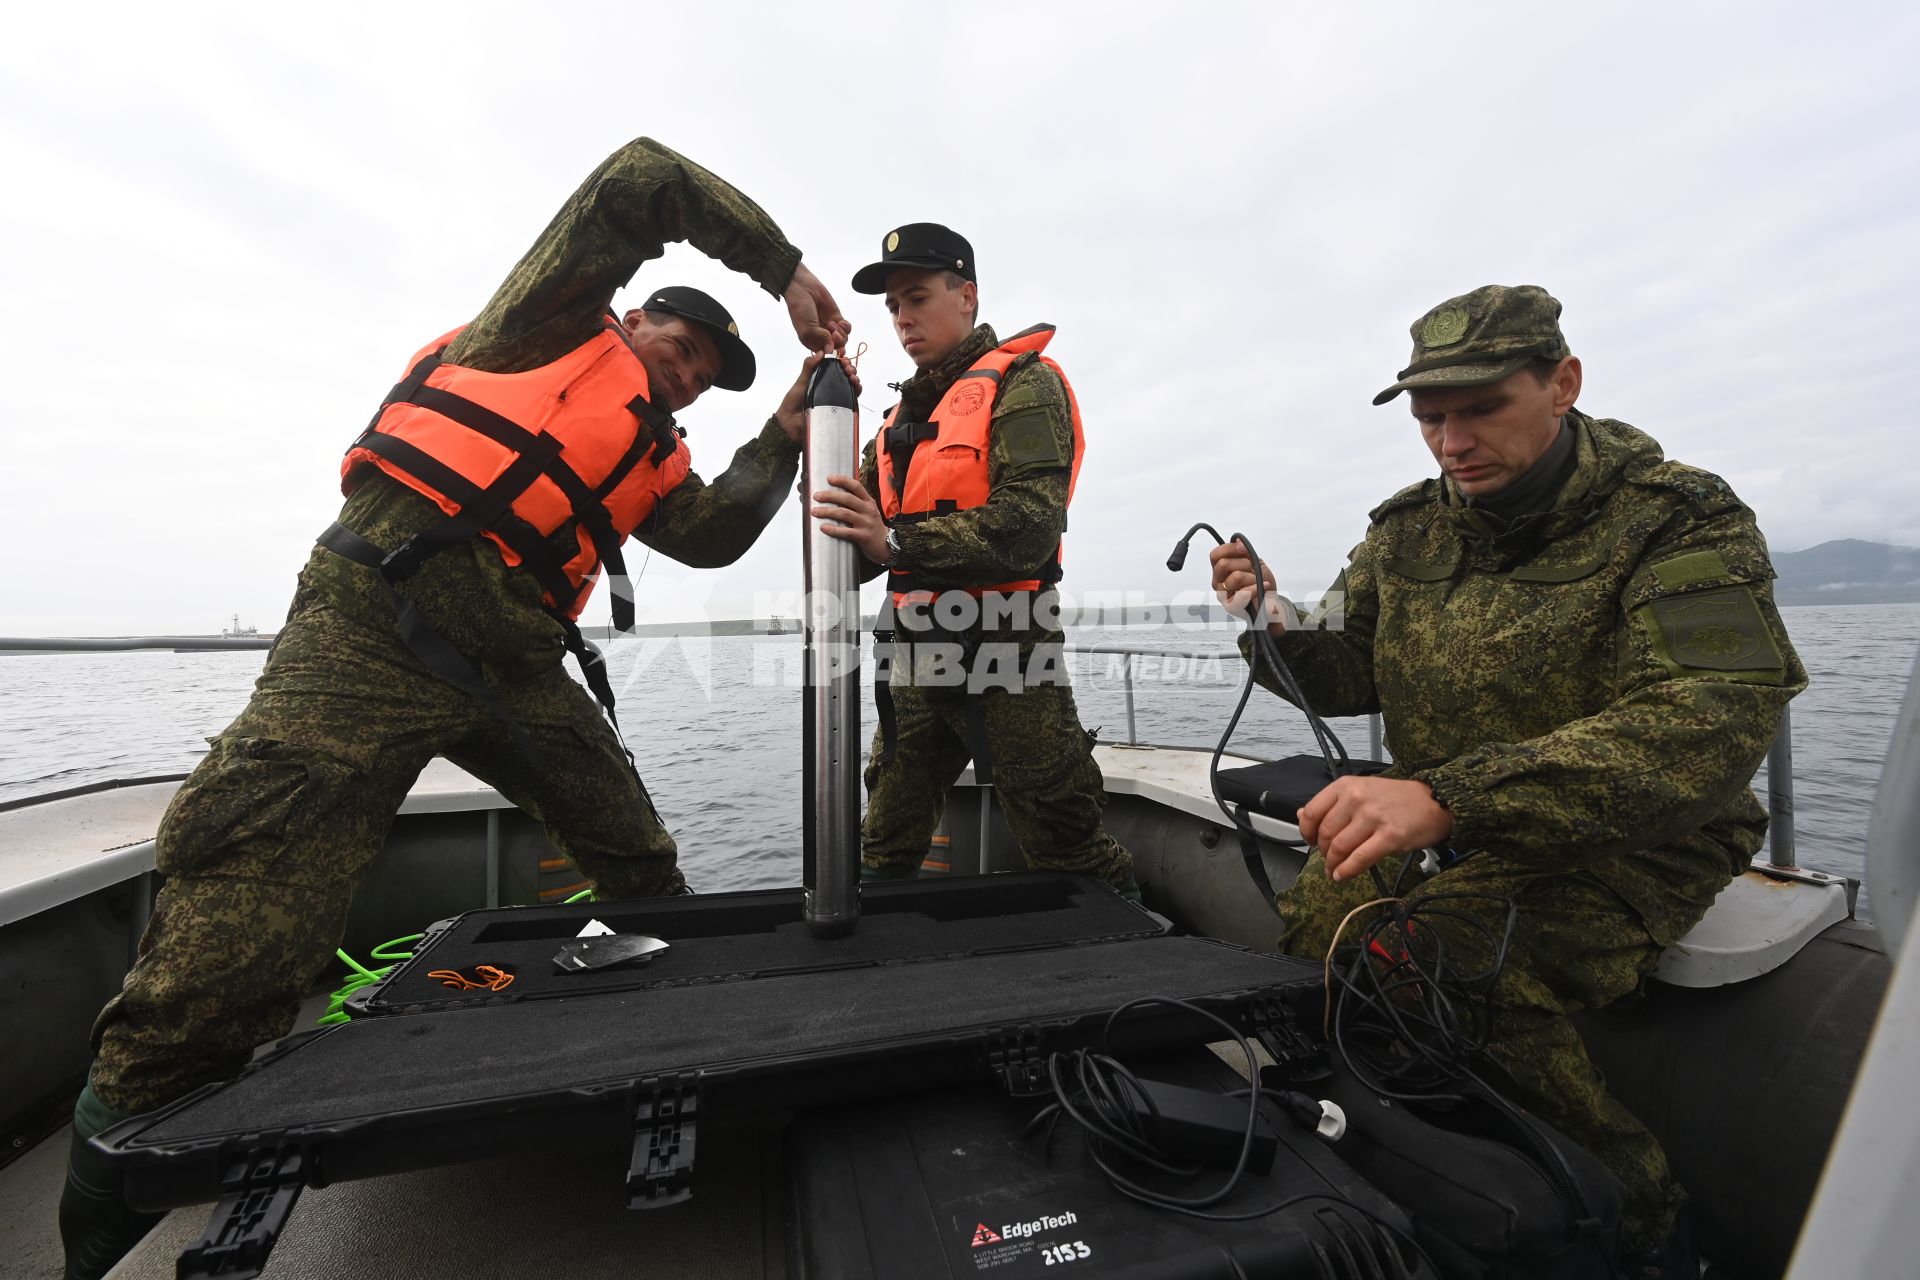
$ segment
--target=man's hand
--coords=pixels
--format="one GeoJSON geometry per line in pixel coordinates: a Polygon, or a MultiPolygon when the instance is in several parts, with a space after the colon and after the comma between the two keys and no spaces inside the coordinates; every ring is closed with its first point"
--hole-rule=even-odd
{"type": "Polygon", "coordinates": [[[1428,785],[1418,781],[1350,776],[1337,779],[1299,809],[1297,824],[1305,841],[1322,850],[1331,879],[1349,880],[1388,856],[1441,845],[1452,832],[1452,814],[1435,800],[1428,785]]]}
{"type": "Polygon", "coordinates": [[[879,509],[857,478],[842,475],[828,477],[829,489],[816,491],[812,496],[817,505],[810,508],[810,514],[821,521],[821,532],[851,542],[870,562],[884,565],[890,553],[886,544],[887,525],[879,509]]]}
{"type": "MultiPolygon", "coordinates": [[[[814,371],[825,356],[821,353],[814,353],[804,358],[798,378],[788,391],[775,412],[774,418],[785,433],[796,443],[804,443],[806,423],[806,393],[814,371]]],[[[840,362],[852,385],[857,400],[862,388],[856,367],[849,361],[841,357],[840,362]]]]}
{"type": "MultiPolygon", "coordinates": [[[[1255,580],[1255,567],[1244,544],[1237,541],[1230,541],[1213,548],[1209,553],[1213,574],[1212,585],[1216,596],[1234,616],[1247,620],[1252,606],[1255,580]]],[[[1262,561],[1258,569],[1264,588],[1263,602],[1270,634],[1277,636],[1283,633],[1285,608],[1278,594],[1271,570],[1262,561]]]]}
{"type": "Polygon", "coordinates": [[[852,327],[820,280],[803,264],[796,264],[784,295],[794,329],[802,344],[812,351],[843,350],[852,327]]]}

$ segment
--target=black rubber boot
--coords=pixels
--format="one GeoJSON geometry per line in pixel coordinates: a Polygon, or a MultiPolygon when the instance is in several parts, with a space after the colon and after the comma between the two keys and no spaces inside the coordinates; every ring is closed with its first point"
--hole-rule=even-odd
{"type": "Polygon", "coordinates": [[[88,1084],[76,1104],[67,1178],[59,1206],[59,1225],[66,1255],[66,1280],[100,1280],[165,1214],[134,1211],[123,1200],[124,1173],[88,1144],[87,1139],[130,1117],[101,1103],[88,1084]]]}
{"type": "Polygon", "coordinates": [[[860,870],[859,880],[863,883],[912,880],[919,877],[919,868],[917,864],[901,863],[894,863],[876,867],[867,865],[863,863],[860,870]]]}

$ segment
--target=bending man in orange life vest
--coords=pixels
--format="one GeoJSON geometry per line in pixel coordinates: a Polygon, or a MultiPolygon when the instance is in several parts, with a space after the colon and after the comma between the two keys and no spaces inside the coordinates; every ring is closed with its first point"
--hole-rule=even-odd
{"type": "Polygon", "coordinates": [[[459,764],[544,823],[550,839],[578,871],[550,888],[555,899],[584,883],[615,897],[683,892],[675,846],[602,708],[561,666],[570,648],[609,700],[604,671],[574,625],[604,565],[620,624],[632,616],[620,546],[628,534],[689,566],[719,566],[739,558],[782,504],[797,475],[803,387],[815,355],[770,421],[711,486],[695,476],[676,416],[711,387],[744,391],[754,380],[755,362],[726,309],[699,290],[661,287],[616,319],[608,304],[639,267],[682,239],[784,299],[796,333],[816,353],[843,345],[849,328],[830,294],[760,207],[719,178],[659,144],[642,138],[616,151],[574,192],[476,318],[423,348],[348,452],[341,474],[347,501],[305,566],[287,619],[248,705],[178,791],[158,831],[157,866],[166,879],[134,968],[95,1026],[96,1059],[75,1111],[75,1144],[61,1214],[70,1277],[101,1276],[155,1220],[123,1205],[119,1172],[84,1139],[240,1069],[256,1045],[284,1034],[338,944],[355,887],[419,772],[437,754],[459,764]]]}

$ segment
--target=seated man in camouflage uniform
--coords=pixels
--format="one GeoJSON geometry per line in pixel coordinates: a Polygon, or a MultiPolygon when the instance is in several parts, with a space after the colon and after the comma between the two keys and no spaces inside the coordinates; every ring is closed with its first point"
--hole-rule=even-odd
{"type": "Polygon", "coordinates": [[[1078,408],[1059,368],[1041,354],[1053,333],[1039,325],[1004,341],[978,318],[976,267],[969,242],[942,225],[914,222],[884,237],[882,258],[854,276],[855,291],[884,295],[896,332],[918,371],[899,387],[900,402],[864,453],[860,478],[834,477],[814,496],[824,532],[853,542],[865,556],[864,578],[887,572],[898,637],[897,655],[865,776],[869,800],[862,831],[863,879],[910,877],[918,872],[950,787],[971,756],[980,779],[989,779],[1029,866],[1089,873],[1136,897],[1131,856],[1102,826],[1103,781],[1062,667],[1057,591],[1062,533],[1082,451],[1078,408]]]}
{"type": "MultiPolygon", "coordinates": [[[[438,754],[464,767],[543,822],[552,842],[602,895],[635,897],[684,891],[673,842],[600,706],[563,668],[572,625],[550,593],[565,586],[506,558],[492,531],[457,539],[389,589],[376,569],[329,548],[363,543],[389,552],[448,520],[437,502],[378,466],[353,464],[344,477],[350,498],[303,570],[287,620],[246,708],[178,791],[157,832],[157,867],[166,878],[134,968],[95,1025],[96,1059],[76,1110],[74,1155],[60,1213],[70,1278],[102,1275],[153,1221],[121,1204],[117,1171],[86,1147],[84,1138],[239,1070],[257,1044],[288,1032],[300,1001],[334,954],[356,884],[421,769],[438,754]],[[403,608],[437,632],[472,677],[460,688],[402,633],[403,608]]],[[[628,379],[644,393],[580,424],[564,454],[612,508],[627,477],[644,475],[650,509],[637,528],[610,528],[692,566],[727,565],[750,547],[794,484],[804,424],[800,405],[813,356],[778,411],[711,487],[689,471],[673,419],[712,385],[741,391],[753,380],[753,360],[719,303],[693,289],[663,288],[617,321],[608,304],[637,268],[683,239],[785,300],[801,342],[819,352],[844,343],[848,326],[828,293],[760,207],[722,180],[659,144],[641,138],[611,155],[574,193],[476,318],[439,353],[450,376],[497,387],[522,374],[548,415],[518,427],[558,431],[568,396],[626,401],[628,379]],[[560,366],[587,370],[554,388],[560,366]]],[[[581,550],[573,520],[545,533],[563,557],[581,550]]]]}
{"type": "MultiPolygon", "coordinates": [[[[1442,472],[1381,503],[1330,596],[1345,610],[1340,630],[1269,623],[1306,699],[1323,715],[1381,714],[1394,767],[1383,776],[1340,778],[1301,809],[1299,827],[1316,851],[1279,903],[1286,952],[1320,961],[1349,910],[1377,895],[1367,870],[1378,863],[1391,885],[1413,851],[1442,846],[1470,856],[1426,881],[1418,891],[1482,893],[1518,903],[1517,933],[1496,996],[1492,1050],[1518,1102],[1597,1154],[1628,1189],[1625,1256],[1651,1276],[1684,1268],[1685,1243],[1672,1240],[1682,1197],[1656,1139],[1606,1091],[1567,1015],[1630,994],[1761,847],[1767,816],[1748,787],[1787,703],[1807,682],[1770,597],[1771,563],[1752,514],[1717,475],[1665,460],[1657,442],[1628,424],[1577,412],[1582,373],[1559,328],[1560,304],[1538,288],[1487,286],[1439,305],[1413,324],[1413,361],[1375,403],[1410,391],[1412,412],[1442,472]]],[[[1247,608],[1256,571],[1237,542],[1213,551],[1213,585],[1235,609],[1247,608]]]]}

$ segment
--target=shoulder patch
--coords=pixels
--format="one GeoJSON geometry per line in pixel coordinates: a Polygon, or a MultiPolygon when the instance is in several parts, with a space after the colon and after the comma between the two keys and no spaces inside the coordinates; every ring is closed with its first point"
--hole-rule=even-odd
{"type": "Polygon", "coordinates": [[[1046,408],[1037,406],[1017,410],[997,417],[993,424],[995,441],[1007,465],[1015,474],[1067,466],[1070,459],[1063,456],[1054,425],[1054,415],[1046,408]]]}
{"type": "Polygon", "coordinates": [[[1743,585],[1653,600],[1644,607],[1652,622],[1656,647],[1672,669],[1700,671],[1731,672],[1783,670],[1785,663],[1750,588],[1743,585]]]}

